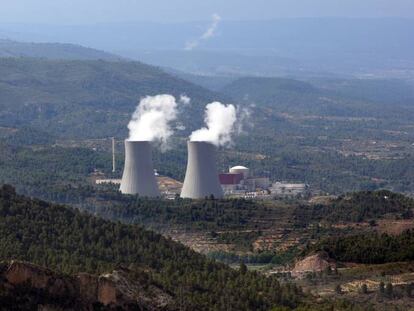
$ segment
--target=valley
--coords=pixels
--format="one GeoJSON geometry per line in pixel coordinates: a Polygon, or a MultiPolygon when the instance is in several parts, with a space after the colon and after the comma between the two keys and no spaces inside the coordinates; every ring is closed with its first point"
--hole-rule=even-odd
{"type": "Polygon", "coordinates": [[[13,306],[13,296],[22,295],[18,305],[23,309],[38,299],[53,307],[67,307],[72,297],[81,308],[165,310],[408,310],[414,306],[413,290],[414,170],[414,90],[410,81],[389,79],[291,77],[233,77],[229,79],[190,75],[169,71],[95,50],[63,45],[22,45],[0,41],[0,186],[0,300],[13,306]],[[265,200],[227,198],[179,199],[187,160],[186,143],[191,132],[203,125],[203,106],[215,100],[234,104],[246,113],[230,143],[218,149],[218,168],[222,172],[235,165],[246,165],[255,175],[289,183],[304,183],[310,187],[306,195],[270,197],[265,200]],[[180,106],[180,117],[174,125],[175,132],[166,151],[154,145],[153,162],[162,189],[174,190],[168,199],[153,199],[121,194],[117,185],[96,182],[100,180],[121,180],[124,163],[124,141],[127,137],[127,123],[141,97],[163,93],[190,96],[191,104],[180,106]],[[88,279],[86,291],[94,293],[85,298],[80,293],[82,276],[88,279]],[[112,136],[115,140],[115,171],[112,171],[112,136]],[[24,275],[11,276],[14,269],[22,269],[24,275]],[[48,280],[40,284],[32,273],[48,280]],[[9,54],[5,55],[4,46],[12,44],[9,54]],[[62,297],[62,286],[71,290],[62,297]]]}

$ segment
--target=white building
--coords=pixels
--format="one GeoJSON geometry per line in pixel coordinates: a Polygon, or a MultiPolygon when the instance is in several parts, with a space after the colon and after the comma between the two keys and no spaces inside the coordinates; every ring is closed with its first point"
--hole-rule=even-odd
{"type": "Polygon", "coordinates": [[[278,196],[282,196],[293,197],[298,195],[302,195],[306,193],[309,187],[307,184],[297,184],[282,182],[275,182],[269,190],[270,190],[272,195],[278,196]]]}

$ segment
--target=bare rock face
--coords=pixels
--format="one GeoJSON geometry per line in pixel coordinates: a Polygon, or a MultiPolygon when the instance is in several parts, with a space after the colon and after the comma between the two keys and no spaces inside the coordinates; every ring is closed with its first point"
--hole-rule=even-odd
{"type": "Polygon", "coordinates": [[[100,275],[98,283],[98,301],[105,305],[117,305],[125,308],[133,302],[137,303],[149,310],[163,310],[168,309],[168,306],[172,304],[173,301],[172,296],[154,284],[147,284],[146,276],[134,271],[131,271],[127,269],[117,269],[110,274],[100,275]]]}
{"type": "Polygon", "coordinates": [[[98,279],[97,277],[87,273],[79,273],[77,277],[78,282],[79,286],[79,293],[85,300],[90,301],[95,301],[98,296],[98,279]]]}
{"type": "Polygon", "coordinates": [[[33,300],[36,305],[34,310],[52,311],[91,310],[97,305],[101,305],[103,310],[172,310],[173,300],[172,296],[150,281],[146,273],[124,269],[119,269],[107,274],[99,276],[81,273],[74,277],[61,275],[49,269],[25,262],[12,261],[8,263],[2,263],[0,269],[0,289],[8,289],[11,298],[20,295],[27,295],[29,300],[33,300]],[[32,294],[40,291],[42,295],[32,294]]]}
{"type": "Polygon", "coordinates": [[[12,261],[4,275],[8,282],[14,285],[23,284],[21,283],[29,282],[34,288],[41,289],[46,288],[48,282],[52,277],[52,272],[46,269],[29,263],[25,263],[14,261],[12,261]]]}
{"type": "Polygon", "coordinates": [[[318,272],[323,271],[329,268],[336,268],[336,263],[329,257],[327,253],[323,252],[318,252],[318,253],[311,255],[296,263],[292,271],[292,275],[296,277],[300,277],[307,273],[312,272],[318,272]]]}
{"type": "Polygon", "coordinates": [[[4,274],[5,279],[12,285],[18,285],[27,284],[36,289],[46,290],[52,295],[58,297],[77,293],[78,291],[76,284],[74,284],[72,280],[59,275],[46,268],[41,267],[33,264],[16,261],[11,261],[4,274]]]}
{"type": "Polygon", "coordinates": [[[98,284],[99,282],[98,289],[98,295],[97,300],[103,304],[105,305],[116,304],[117,302],[117,284],[115,283],[111,280],[105,277],[100,276],[102,277],[99,278],[98,284]]]}

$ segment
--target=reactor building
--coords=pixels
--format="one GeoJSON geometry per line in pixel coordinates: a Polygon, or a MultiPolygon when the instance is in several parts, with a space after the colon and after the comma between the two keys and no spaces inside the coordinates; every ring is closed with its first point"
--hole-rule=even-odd
{"type": "Polygon", "coordinates": [[[249,168],[242,166],[234,166],[229,169],[228,173],[220,173],[219,176],[220,183],[222,187],[225,194],[234,194],[247,192],[251,192],[259,190],[268,189],[271,184],[269,178],[265,177],[256,177],[251,175],[249,168]]]}
{"type": "Polygon", "coordinates": [[[224,198],[223,190],[220,184],[216,162],[216,146],[208,142],[198,141],[190,141],[187,143],[188,151],[188,159],[186,173],[181,193],[181,198],[201,199],[212,196],[215,198],[224,198]]]}
{"type": "Polygon", "coordinates": [[[125,140],[125,164],[121,182],[120,191],[124,194],[140,195],[146,197],[159,197],[160,195],[154,172],[152,157],[152,149],[150,141],[135,141],[125,140]]]}

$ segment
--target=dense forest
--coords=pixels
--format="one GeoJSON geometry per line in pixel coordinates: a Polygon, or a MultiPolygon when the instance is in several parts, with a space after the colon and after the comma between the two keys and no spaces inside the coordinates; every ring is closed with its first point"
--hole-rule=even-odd
{"type": "MultiPolygon", "coordinates": [[[[414,174],[413,157],[397,160],[380,160],[372,161],[356,157],[345,157],[333,152],[313,153],[300,153],[290,145],[278,149],[276,144],[274,148],[267,147],[263,150],[256,150],[256,154],[270,154],[262,159],[257,160],[252,152],[240,152],[224,149],[219,151],[219,164],[222,171],[226,170],[229,165],[236,164],[242,164],[251,168],[254,174],[268,176],[274,180],[284,180],[309,183],[312,191],[321,190],[328,193],[339,194],[350,191],[373,190],[384,188],[400,192],[410,192],[413,186],[414,174]],[[374,176],[382,176],[381,181],[375,181],[374,176]]],[[[19,192],[25,194],[50,200],[55,192],[64,185],[80,185],[88,183],[88,177],[98,169],[108,177],[119,178],[122,170],[118,170],[115,175],[111,173],[110,139],[94,142],[77,143],[72,146],[45,144],[27,145],[31,141],[36,141],[33,136],[43,144],[50,136],[26,128],[20,135],[16,134],[0,141],[2,152],[0,156],[0,181],[15,185],[19,192]]],[[[173,150],[162,153],[157,150],[153,153],[155,166],[160,174],[172,177],[182,181],[184,177],[186,161],[185,141],[180,141],[173,150]]],[[[117,164],[118,168],[123,168],[123,152],[121,141],[118,145],[117,164]]],[[[258,138],[256,145],[262,144],[258,138]]]]}
{"type": "Polygon", "coordinates": [[[310,219],[317,221],[323,220],[331,223],[346,222],[359,222],[363,221],[376,220],[385,216],[388,214],[405,219],[413,218],[414,200],[401,194],[395,193],[385,190],[378,191],[362,191],[340,196],[323,204],[317,204],[303,205],[295,210],[295,218],[299,223],[302,222],[305,226],[310,219]]]}
{"type": "Polygon", "coordinates": [[[375,234],[377,233],[346,236],[333,238],[321,241],[311,248],[313,250],[322,250],[327,252],[331,258],[344,262],[352,262],[370,264],[380,264],[384,263],[410,261],[414,260],[414,231],[408,230],[401,234],[396,236],[384,234],[375,234]]]}
{"type": "Polygon", "coordinates": [[[29,261],[67,273],[83,271],[94,273],[107,271],[119,266],[150,268],[151,278],[173,293],[181,301],[185,301],[185,310],[266,310],[277,305],[292,307],[298,306],[303,296],[300,289],[291,284],[282,285],[273,277],[265,277],[253,272],[248,272],[243,269],[233,270],[222,264],[209,260],[185,247],[152,232],[144,230],[137,226],[106,221],[63,206],[53,205],[37,200],[33,200],[17,195],[12,187],[6,185],[0,189],[0,260],[18,259],[29,261]]]}
{"type": "Polygon", "coordinates": [[[0,81],[0,125],[6,127],[21,127],[28,126],[48,132],[59,137],[72,138],[99,138],[111,136],[126,137],[126,125],[138,102],[144,96],[168,93],[178,97],[185,93],[192,98],[193,105],[189,106],[181,121],[189,128],[194,127],[196,122],[201,123],[203,104],[218,98],[217,94],[190,83],[167,74],[158,68],[138,62],[124,61],[82,60],[65,60],[33,58],[0,58],[0,70],[2,74],[0,81]]]}

